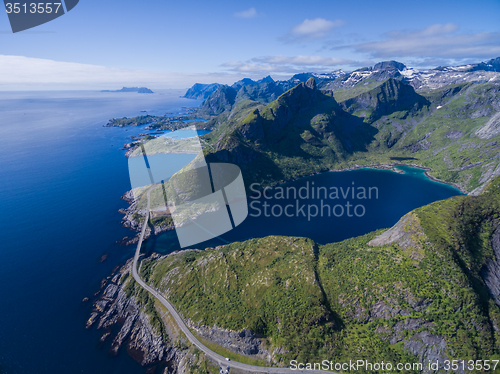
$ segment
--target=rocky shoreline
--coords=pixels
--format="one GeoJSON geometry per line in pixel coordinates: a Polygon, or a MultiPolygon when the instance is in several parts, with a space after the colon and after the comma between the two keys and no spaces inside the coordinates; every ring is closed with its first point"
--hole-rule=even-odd
{"type": "Polygon", "coordinates": [[[454,183],[441,180],[431,175],[432,169],[427,167],[422,166],[418,164],[394,163],[389,164],[383,164],[361,165],[357,165],[345,169],[329,170],[338,172],[351,170],[362,169],[372,169],[391,170],[395,172],[400,174],[404,174],[404,171],[396,168],[396,166],[407,166],[425,170],[424,175],[433,181],[440,183],[449,185],[461,191],[462,193],[466,194],[470,193],[462,186],[454,183]]]}
{"type": "MultiPolygon", "coordinates": [[[[123,349],[136,361],[147,369],[147,373],[162,374],[181,374],[190,372],[190,367],[195,367],[205,360],[205,356],[201,356],[190,348],[189,342],[175,324],[170,322],[168,313],[156,307],[154,316],[161,319],[162,330],[152,323],[153,316],[139,296],[127,294],[127,286],[132,280],[131,273],[132,260],[129,260],[126,264],[103,283],[98,297],[93,304],[93,309],[86,325],[87,330],[94,327],[103,331],[99,342],[104,346],[109,346],[109,354],[116,355],[123,349]]],[[[214,363],[206,363],[214,366],[214,363]]]]}
{"type": "MultiPolygon", "coordinates": [[[[86,329],[95,328],[102,331],[101,337],[99,341],[103,347],[109,347],[109,354],[116,355],[121,351],[125,351],[136,361],[148,370],[147,373],[162,374],[178,374],[191,373],[192,369],[205,365],[212,366],[214,371],[218,369],[218,364],[209,360],[200,352],[192,346],[168,312],[160,303],[156,303],[141,287],[136,284],[131,275],[132,259],[120,268],[116,268],[112,275],[102,280],[100,290],[94,294],[93,307],[89,318],[86,323],[86,329]]],[[[214,326],[198,326],[188,319],[187,324],[197,335],[209,342],[217,344],[236,353],[268,362],[278,363],[273,356],[281,352],[270,353],[265,347],[264,340],[250,331],[244,330],[239,332],[227,330],[214,326]]],[[[153,254],[152,258],[161,259],[161,255],[153,254]]],[[[176,255],[176,251],[169,255],[176,255]]]]}
{"type": "MultiPolygon", "coordinates": [[[[142,230],[142,221],[138,219],[137,214],[143,217],[137,207],[137,202],[133,195],[133,191],[128,191],[120,198],[126,201],[130,204],[128,208],[119,210],[119,212],[125,216],[122,219],[121,224],[132,231],[136,232],[136,234],[133,238],[125,237],[117,242],[124,246],[135,244],[138,242],[141,230],[142,230]]],[[[161,225],[161,226],[149,224],[146,230],[144,238],[147,239],[152,235],[156,235],[174,229],[174,225],[161,225]]]]}

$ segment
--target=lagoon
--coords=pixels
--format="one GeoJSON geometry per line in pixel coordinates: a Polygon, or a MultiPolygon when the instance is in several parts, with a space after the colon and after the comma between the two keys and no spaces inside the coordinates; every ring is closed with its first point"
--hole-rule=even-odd
{"type": "MultiPolygon", "coordinates": [[[[231,242],[271,235],[301,236],[310,238],[321,244],[340,241],[394,225],[403,215],[414,209],[432,202],[462,194],[459,190],[449,185],[430,180],[425,174],[425,170],[412,167],[398,166],[404,174],[384,169],[361,169],[338,172],[327,172],[303,178],[275,187],[269,188],[265,194],[263,190],[248,197],[249,215],[241,225],[222,236],[194,246],[199,249],[216,246],[231,242]],[[339,194],[331,194],[331,190],[344,191],[345,195],[339,194]],[[362,190],[366,191],[365,198],[357,192],[362,190]],[[329,191],[325,199],[324,189],[329,191]],[[287,197],[286,190],[292,191],[287,197]],[[356,193],[352,195],[353,186],[356,193]],[[313,197],[313,186],[316,192],[313,197]],[[343,206],[343,211],[337,206],[343,206]],[[280,190],[286,191],[281,195],[280,190]]],[[[148,240],[145,245],[148,252],[168,253],[180,249],[175,231],[168,231],[148,240]]],[[[258,190],[259,185],[253,188],[258,190]]]]}

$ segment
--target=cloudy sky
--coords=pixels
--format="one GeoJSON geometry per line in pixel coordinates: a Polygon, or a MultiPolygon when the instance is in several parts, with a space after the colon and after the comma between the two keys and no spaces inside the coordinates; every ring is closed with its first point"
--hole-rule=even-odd
{"type": "Polygon", "coordinates": [[[294,73],[308,71],[327,72],[339,69],[352,70],[384,60],[397,60],[414,67],[423,68],[483,61],[500,56],[500,0],[479,0],[475,2],[460,0],[425,0],[409,2],[383,0],[317,1],[268,1],[226,0],[222,1],[116,0],[80,0],[79,4],[69,13],[47,24],[16,34],[11,33],[6,12],[0,16],[0,90],[57,89],[86,89],[119,88],[124,85],[139,85],[154,88],[186,88],[196,82],[209,83],[214,82],[231,83],[244,77],[259,78],[269,74],[276,79],[287,79],[294,73]]]}

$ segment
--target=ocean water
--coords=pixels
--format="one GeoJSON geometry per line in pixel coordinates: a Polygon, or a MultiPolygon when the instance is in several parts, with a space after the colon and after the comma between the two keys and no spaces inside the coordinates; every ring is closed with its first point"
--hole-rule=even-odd
{"type": "Polygon", "coordinates": [[[179,98],[181,91],[165,91],[160,94],[146,95],[131,93],[70,92],[0,93],[0,179],[1,183],[0,212],[0,228],[0,372],[29,374],[84,373],[143,373],[144,369],[123,352],[117,357],[108,356],[109,342],[101,347],[98,343],[101,332],[84,329],[91,307],[90,303],[82,303],[83,297],[90,297],[98,290],[101,279],[109,275],[115,266],[123,263],[132,256],[134,248],[119,246],[116,241],[127,235],[135,235],[120,225],[121,216],[117,210],[128,205],[119,197],[130,188],[127,160],[119,149],[130,140],[126,137],[144,132],[144,128],[103,128],[110,118],[141,115],[142,109],[153,115],[179,111],[181,107],[198,106],[200,101],[179,98]],[[102,264],[99,259],[106,253],[108,257],[102,264]]]}
{"type": "MultiPolygon", "coordinates": [[[[127,160],[120,149],[130,136],[144,132],[144,128],[103,128],[110,118],[139,115],[145,110],[150,114],[161,114],[199,105],[200,101],[179,98],[181,91],[165,91],[155,94],[80,92],[42,92],[0,93],[0,179],[1,183],[0,210],[0,372],[23,374],[55,374],[59,373],[120,374],[145,373],[144,369],[123,351],[117,356],[108,355],[110,342],[98,343],[102,332],[95,329],[85,330],[85,323],[91,311],[91,303],[82,303],[83,297],[91,297],[99,289],[100,281],[111,273],[114,268],[132,257],[135,246],[125,247],[116,244],[117,239],[135,235],[120,225],[121,215],[117,210],[128,205],[119,197],[130,188],[127,160]],[[109,256],[101,262],[102,255],[109,256]]],[[[457,190],[445,185],[430,181],[418,170],[407,168],[404,176],[388,171],[360,170],[338,173],[332,172],[301,179],[287,185],[298,189],[310,185],[332,187],[378,187],[378,199],[362,200],[366,213],[363,217],[314,217],[310,220],[303,217],[248,217],[243,224],[219,239],[200,244],[200,248],[271,234],[308,236],[320,243],[335,241],[392,225],[406,212],[424,204],[458,194],[457,190]]],[[[146,249],[166,253],[179,248],[174,230],[147,240],[146,249]]],[[[253,206],[266,203],[284,206],[293,203],[295,199],[249,199],[249,203],[259,201],[253,206]]],[[[319,204],[322,199],[310,198],[302,202],[308,205],[319,204]]],[[[344,203],[350,199],[327,199],[330,204],[344,203]]],[[[359,199],[351,199],[353,203],[360,203],[359,199]]]]}

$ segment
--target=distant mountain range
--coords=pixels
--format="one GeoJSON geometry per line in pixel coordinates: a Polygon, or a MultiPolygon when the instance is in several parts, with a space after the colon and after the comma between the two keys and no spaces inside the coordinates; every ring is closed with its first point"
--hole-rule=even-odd
{"type": "Polygon", "coordinates": [[[122,89],[118,90],[103,90],[100,92],[127,92],[146,93],[154,93],[153,91],[145,87],[123,87],[122,89]]]}
{"type": "Polygon", "coordinates": [[[375,164],[394,164],[395,160],[430,168],[433,176],[451,183],[468,192],[478,189],[493,177],[500,174],[500,57],[483,63],[423,70],[410,69],[400,62],[388,61],[349,73],[339,71],[328,74],[301,73],[286,81],[274,81],[269,77],[256,81],[244,79],[231,85],[201,85],[194,85],[186,96],[202,92],[206,97],[198,112],[213,118],[205,124],[215,129],[207,136],[207,156],[216,160],[238,164],[249,180],[270,184],[326,170],[339,169],[375,164]]]}
{"type": "MultiPolygon", "coordinates": [[[[446,85],[466,82],[483,83],[497,79],[495,73],[500,72],[500,57],[484,62],[452,67],[438,67],[434,69],[420,70],[411,68],[402,63],[394,61],[387,61],[378,63],[372,67],[365,67],[348,73],[341,70],[321,74],[309,72],[296,74],[288,80],[282,81],[275,81],[269,76],[257,81],[247,78],[241,80],[228,87],[236,91],[236,95],[230,90],[236,101],[243,99],[250,99],[263,102],[270,102],[286,91],[300,83],[305,82],[310,78],[314,78],[320,90],[332,90],[336,91],[350,89],[354,87],[367,86],[374,83],[383,81],[389,78],[394,78],[410,85],[417,90],[426,88],[435,89],[446,85]]],[[[185,93],[184,98],[201,99],[205,100],[218,89],[224,85],[218,83],[206,84],[196,83],[185,93]]]]}

